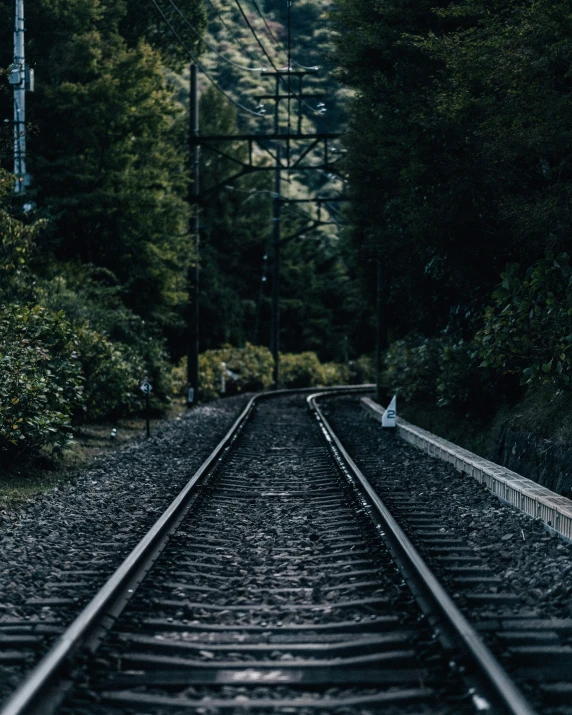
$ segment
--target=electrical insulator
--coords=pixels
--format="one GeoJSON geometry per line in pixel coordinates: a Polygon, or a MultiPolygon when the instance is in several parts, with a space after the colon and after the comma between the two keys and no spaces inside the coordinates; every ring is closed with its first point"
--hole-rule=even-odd
{"type": "Polygon", "coordinates": [[[35,73],[34,69],[30,68],[29,65],[26,65],[24,75],[25,73],[25,89],[30,92],[34,92],[35,88],[35,73]]]}

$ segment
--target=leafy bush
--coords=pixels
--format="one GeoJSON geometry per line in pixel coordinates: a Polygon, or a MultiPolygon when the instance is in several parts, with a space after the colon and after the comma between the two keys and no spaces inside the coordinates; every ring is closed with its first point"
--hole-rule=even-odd
{"type": "Polygon", "coordinates": [[[429,403],[442,407],[447,406],[469,408],[479,411],[488,406],[497,381],[492,371],[480,369],[480,359],[474,342],[444,332],[429,339],[423,339],[416,335],[394,342],[386,353],[386,369],[382,377],[384,384],[389,391],[398,393],[408,403],[429,403]]]}
{"type": "Polygon", "coordinates": [[[68,319],[76,326],[82,341],[81,357],[86,372],[87,416],[91,419],[119,416],[138,411],[142,407],[141,392],[134,385],[147,375],[153,387],[151,406],[157,411],[165,407],[171,400],[173,389],[170,363],[163,342],[143,319],[125,306],[121,299],[121,290],[112,274],[105,269],[68,264],[59,267],[57,277],[39,282],[38,291],[42,303],[55,310],[63,310],[68,319]]]}
{"type": "MultiPolygon", "coordinates": [[[[223,350],[209,350],[199,355],[200,399],[207,401],[215,399],[221,395],[221,391],[223,371],[223,362],[227,355],[222,355],[223,350]]],[[[186,359],[184,359],[185,371],[186,373],[186,359]]]]}
{"type": "MultiPolygon", "coordinates": [[[[130,347],[131,354],[139,356],[139,360],[145,365],[145,371],[141,377],[147,376],[152,386],[152,392],[150,396],[151,409],[160,415],[171,402],[174,390],[172,371],[173,367],[166,350],[162,339],[155,337],[149,337],[144,346],[135,345],[130,347]]],[[[142,394],[139,388],[138,395],[142,394]]]]}
{"type": "Polygon", "coordinates": [[[142,408],[143,402],[139,386],[145,374],[145,361],[128,346],[110,341],[104,333],[100,333],[85,324],[78,327],[78,349],[85,380],[85,408],[88,419],[94,420],[106,417],[119,417],[135,412],[142,408]]]}
{"type": "Polygon", "coordinates": [[[283,388],[301,388],[319,386],[331,386],[350,383],[350,370],[348,366],[336,363],[321,363],[315,352],[281,354],[280,381],[283,388]]]}
{"type": "Polygon", "coordinates": [[[435,401],[437,379],[440,368],[439,361],[441,346],[437,338],[427,339],[414,334],[402,340],[394,341],[387,351],[385,359],[386,368],[382,375],[382,382],[390,392],[395,392],[407,402],[435,401]]]}
{"type": "MultiPolygon", "coordinates": [[[[206,351],[199,356],[199,366],[201,385],[201,400],[213,400],[220,395],[223,375],[226,383],[226,395],[244,391],[261,391],[269,388],[273,381],[273,358],[268,348],[247,343],[244,348],[234,348],[228,345],[216,350],[206,351]]],[[[298,354],[281,354],[280,382],[282,387],[287,388],[336,385],[360,381],[363,371],[368,370],[370,361],[359,360],[354,368],[335,363],[321,363],[314,352],[307,352],[298,354]]],[[[176,394],[183,395],[187,386],[186,377],[187,360],[185,358],[171,371],[176,394]]]]}
{"type": "Polygon", "coordinates": [[[482,366],[502,375],[515,375],[523,386],[549,385],[558,390],[569,390],[572,385],[572,270],[568,254],[561,254],[555,258],[553,254],[547,253],[545,257],[527,269],[525,275],[521,277],[518,264],[511,264],[501,276],[502,281],[493,294],[494,305],[486,309],[484,327],[477,333],[476,340],[482,366]]]}
{"type": "Polygon", "coordinates": [[[6,463],[22,457],[37,455],[41,449],[57,457],[71,438],[71,415],[83,405],[81,367],[78,357],[76,335],[62,313],[53,313],[40,306],[31,308],[8,305],[0,309],[0,459],[6,463]]]}
{"type": "Polygon", "coordinates": [[[490,413],[492,400],[499,387],[499,380],[492,370],[482,367],[475,340],[467,341],[461,338],[455,339],[445,335],[441,340],[441,349],[439,357],[439,372],[436,383],[436,400],[438,406],[447,406],[468,407],[478,412],[486,412],[490,413]]]}
{"type": "Polygon", "coordinates": [[[172,388],[172,396],[177,397],[186,396],[187,382],[187,358],[185,355],[177,364],[172,366],[171,371],[170,381],[172,388]]]}
{"type": "MultiPolygon", "coordinates": [[[[225,378],[227,394],[246,391],[259,391],[267,389],[271,386],[273,378],[273,369],[274,361],[268,348],[247,343],[243,348],[237,348],[227,345],[219,349],[206,351],[199,356],[199,368],[201,388],[201,399],[209,401],[221,395],[223,373],[225,378]]],[[[173,372],[173,379],[178,388],[179,394],[183,393],[186,386],[186,358],[184,358],[173,372]]]]}
{"type": "Polygon", "coordinates": [[[287,354],[281,355],[280,366],[280,379],[281,385],[285,388],[302,388],[315,386],[324,384],[325,377],[323,367],[315,352],[304,352],[296,354],[287,354]]]}
{"type": "Polygon", "coordinates": [[[338,363],[330,362],[322,364],[322,379],[320,384],[324,386],[332,386],[350,384],[351,371],[349,366],[338,363]]]}
{"type": "Polygon", "coordinates": [[[363,355],[355,360],[351,360],[348,365],[349,374],[347,380],[347,384],[355,384],[374,383],[376,379],[375,370],[375,362],[373,358],[367,355],[363,355]]]}
{"type": "Polygon", "coordinates": [[[274,361],[268,348],[261,346],[256,346],[247,342],[244,348],[227,348],[226,360],[223,356],[227,369],[237,376],[232,380],[236,385],[237,391],[258,391],[267,389],[272,385],[274,361]]]}
{"type": "Polygon", "coordinates": [[[9,198],[12,194],[14,178],[4,170],[0,169],[0,291],[3,301],[13,303],[26,303],[35,302],[35,288],[36,278],[30,270],[29,264],[36,250],[36,240],[41,231],[45,228],[47,222],[43,219],[30,224],[26,224],[13,215],[9,208],[9,198]]]}

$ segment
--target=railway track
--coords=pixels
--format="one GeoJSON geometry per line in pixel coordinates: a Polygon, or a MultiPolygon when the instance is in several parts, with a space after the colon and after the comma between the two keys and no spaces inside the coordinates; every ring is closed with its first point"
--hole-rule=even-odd
{"type": "MultiPolygon", "coordinates": [[[[374,487],[440,581],[454,596],[457,604],[525,693],[538,704],[539,711],[549,714],[568,715],[572,712],[572,619],[559,602],[558,587],[554,588],[555,598],[531,599],[527,592],[511,584],[504,574],[519,561],[521,570],[525,572],[529,557],[518,550],[529,542],[534,549],[546,541],[560,543],[538,528],[543,536],[534,538],[529,532],[533,520],[524,516],[523,530],[507,524],[505,514],[500,513],[494,517],[506,541],[493,536],[487,541],[481,532],[467,536],[471,531],[462,518],[464,512],[482,501],[485,491],[469,479],[450,469],[464,487],[462,504],[455,509],[457,497],[452,486],[455,478],[444,480],[442,471],[437,470],[438,478],[432,478],[429,466],[436,461],[417,452],[418,462],[398,472],[384,463],[383,451],[375,440],[391,436],[380,434],[379,426],[370,421],[364,424],[362,411],[356,401],[347,399],[328,406],[328,417],[336,430],[344,434],[344,441],[359,466],[371,479],[374,487]],[[445,494],[452,508],[443,509],[443,499],[445,494]],[[478,493],[472,497],[467,493],[472,489],[478,493]],[[432,496],[433,489],[439,497],[432,496]]],[[[408,464],[413,450],[401,441],[402,454],[396,455],[394,445],[389,452],[403,464],[408,464]]],[[[537,550],[533,560],[550,568],[550,558],[537,550]]],[[[481,518],[478,513],[472,519],[483,522],[482,529],[486,530],[486,518],[481,518]]]]}
{"type": "Polygon", "coordinates": [[[235,426],[167,511],[2,709],[0,715],[136,713],[260,711],[265,712],[357,712],[458,714],[480,712],[531,715],[533,711],[447,595],[332,432],[314,399],[296,393],[251,401],[235,426]]]}

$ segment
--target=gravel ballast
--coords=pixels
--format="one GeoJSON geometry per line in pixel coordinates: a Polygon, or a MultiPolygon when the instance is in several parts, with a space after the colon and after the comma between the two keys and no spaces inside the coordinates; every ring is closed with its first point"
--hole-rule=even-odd
{"type": "Polygon", "coordinates": [[[446,528],[459,535],[485,559],[502,579],[504,588],[509,587],[520,594],[523,605],[537,609],[546,617],[572,617],[572,547],[547,533],[540,522],[504,504],[484,487],[452,466],[426,454],[402,441],[390,430],[384,430],[360,408],[359,398],[339,398],[326,401],[326,413],[333,427],[342,437],[342,441],[372,484],[383,495],[384,487],[397,478],[403,488],[415,498],[421,499],[426,507],[438,510],[446,528]]]}
{"type": "Polygon", "coordinates": [[[347,712],[368,714],[373,710],[391,713],[438,713],[445,702],[457,713],[471,712],[461,680],[450,676],[446,654],[441,652],[432,630],[395,567],[391,557],[354,492],[338,470],[317,423],[307,410],[305,395],[260,401],[232,449],[200,487],[200,498],[171,539],[97,653],[97,660],[87,665],[83,680],[63,706],[62,713],[99,713],[110,705],[126,715],[133,709],[149,715],[164,706],[195,711],[211,704],[213,713],[241,702],[251,713],[270,699],[270,712],[304,712],[317,708],[329,713],[355,702],[347,712]],[[245,682],[258,687],[253,697],[241,687],[245,682]],[[340,686],[332,703],[333,684],[340,686]]]}
{"type": "Polygon", "coordinates": [[[325,402],[327,416],[346,448],[469,621],[474,625],[540,713],[570,715],[569,698],[572,688],[570,664],[572,628],[572,546],[547,533],[541,522],[503,503],[485,487],[452,466],[415,448],[399,438],[395,431],[381,428],[379,422],[366,416],[357,399],[340,398],[325,402]]]}
{"type": "MultiPolygon", "coordinates": [[[[2,571],[0,586],[0,627],[25,621],[51,624],[55,635],[61,626],[67,625],[146,532],[221,440],[247,403],[248,396],[238,396],[194,408],[182,416],[164,423],[156,429],[150,438],[137,440],[114,452],[97,457],[91,467],[68,483],[31,499],[22,506],[0,514],[0,560],[2,571]]],[[[12,689],[35,657],[31,657],[23,664],[0,667],[0,699],[12,689]]],[[[49,633],[38,645],[40,651],[50,643],[49,633]]]]}
{"type": "MultiPolygon", "coordinates": [[[[36,654],[20,663],[0,665],[0,700],[6,697],[60,628],[68,624],[164,510],[228,430],[248,400],[246,395],[199,407],[157,429],[149,441],[143,439],[96,460],[92,467],[64,486],[34,498],[16,510],[0,515],[0,554],[3,576],[0,586],[0,629],[11,624],[40,623],[55,630],[40,642],[36,654]]],[[[461,537],[490,567],[501,582],[486,587],[490,594],[516,593],[519,600],[507,613],[525,610],[539,618],[572,618],[572,547],[546,534],[540,523],[504,505],[485,488],[448,465],[408,445],[367,417],[359,405],[359,398],[342,397],[324,401],[326,414],[346,447],[380,494],[397,483],[410,497],[439,512],[444,531],[461,537]]],[[[474,606],[463,592],[451,592],[470,619],[483,618],[489,606],[474,606]]],[[[447,571],[427,558],[448,589],[447,571]]]]}

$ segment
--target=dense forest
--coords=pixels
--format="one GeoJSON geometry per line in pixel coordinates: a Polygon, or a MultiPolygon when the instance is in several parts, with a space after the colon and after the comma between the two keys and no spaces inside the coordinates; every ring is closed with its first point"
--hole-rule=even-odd
{"type": "Polygon", "coordinates": [[[521,0],[484,2],[469,0],[461,2],[340,0],[332,18],[338,33],[335,53],[339,80],[356,90],[347,139],[347,169],[353,194],[351,244],[361,263],[381,262],[389,340],[386,379],[411,400],[428,399],[439,404],[490,410],[493,399],[518,399],[528,389],[541,389],[548,395],[568,390],[571,374],[572,312],[569,256],[572,218],[571,193],[572,16],[567,2],[521,0]]]}
{"type": "MultiPolygon", "coordinates": [[[[26,60],[36,72],[36,90],[27,95],[28,190],[13,194],[11,63],[13,2],[0,0],[0,67],[6,80],[0,93],[0,345],[0,449],[6,462],[47,450],[56,456],[80,421],[112,418],[141,410],[140,381],[147,376],[153,385],[153,408],[160,411],[184,385],[193,267],[200,264],[200,343],[204,398],[216,395],[222,361],[230,368],[236,389],[260,389],[271,385],[269,265],[271,261],[273,179],[271,158],[258,148],[255,158],[262,170],[231,178],[248,153],[243,141],[230,142],[223,154],[201,147],[199,207],[190,200],[189,63],[200,61],[200,134],[234,136],[272,131],[272,102],[258,98],[275,90],[262,68],[286,67],[290,46],[293,69],[320,67],[307,80],[305,91],[324,98],[306,102],[301,110],[301,131],[339,133],[337,171],[287,171],[283,177],[284,204],[281,231],[296,238],[283,244],[280,303],[285,385],[368,379],[376,338],[376,276],[381,268],[383,381],[410,402],[424,402],[475,415],[487,410],[493,394],[513,402],[532,389],[549,396],[568,393],[572,371],[572,271],[567,253],[572,220],[571,107],[572,16],[566,2],[531,0],[415,0],[295,0],[289,5],[281,0],[161,0],[137,3],[133,0],[37,0],[26,4],[26,60]],[[200,256],[196,252],[191,226],[194,212],[199,211],[200,256]],[[317,196],[350,198],[317,206],[306,200],[317,196]]],[[[279,111],[280,127],[298,124],[297,108],[279,111]]]]}

